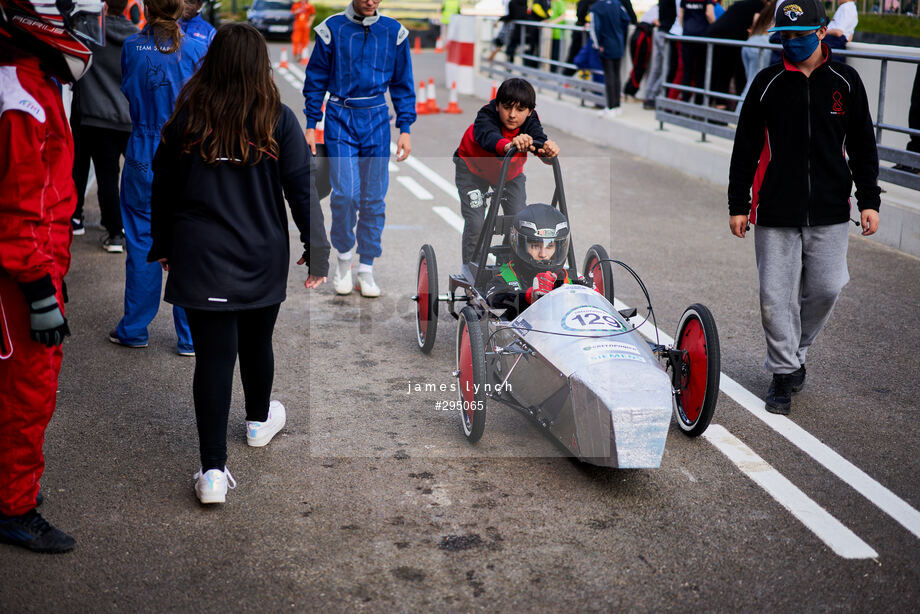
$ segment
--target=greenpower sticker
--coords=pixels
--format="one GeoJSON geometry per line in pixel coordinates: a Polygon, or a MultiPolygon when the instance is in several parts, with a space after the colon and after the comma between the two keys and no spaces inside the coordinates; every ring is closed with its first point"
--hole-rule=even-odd
{"type": "Polygon", "coordinates": [[[572,309],[563,317],[561,325],[564,330],[576,332],[593,332],[610,333],[625,332],[625,326],[610,313],[600,308],[588,305],[584,305],[572,309]]]}

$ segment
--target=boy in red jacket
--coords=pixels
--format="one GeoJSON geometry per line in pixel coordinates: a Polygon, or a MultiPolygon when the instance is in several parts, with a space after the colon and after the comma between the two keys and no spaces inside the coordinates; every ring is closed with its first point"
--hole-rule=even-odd
{"type": "Polygon", "coordinates": [[[480,109],[474,122],[465,132],[458,148],[454,153],[455,179],[461,202],[461,212],[465,222],[462,238],[462,255],[464,264],[471,261],[485,218],[485,195],[488,189],[497,187],[502,159],[507,152],[515,147],[520,153],[511,161],[504,189],[502,207],[505,215],[514,215],[525,207],[525,179],[523,168],[529,150],[543,157],[545,164],[558,155],[559,147],[547,137],[534,110],[536,94],[531,84],[524,79],[511,78],[501,84],[494,99],[480,109]],[[543,144],[539,150],[534,146],[534,142],[543,144]]]}

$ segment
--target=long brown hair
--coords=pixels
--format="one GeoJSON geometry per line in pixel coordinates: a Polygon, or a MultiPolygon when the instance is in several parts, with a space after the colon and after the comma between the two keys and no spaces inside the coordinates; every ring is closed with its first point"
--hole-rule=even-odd
{"type": "Polygon", "coordinates": [[[766,0],[762,8],[755,19],[750,31],[751,35],[765,34],[769,28],[773,25],[775,17],[776,0],[766,0]]]}
{"type": "Polygon", "coordinates": [[[160,52],[170,54],[179,49],[183,35],[177,20],[181,17],[184,11],[184,0],[145,0],[144,3],[148,21],[149,34],[153,37],[154,43],[160,52]]]}
{"type": "Polygon", "coordinates": [[[174,112],[167,125],[171,125],[182,111],[188,112],[182,142],[183,153],[189,153],[193,146],[200,143],[201,156],[206,163],[213,164],[219,160],[239,164],[257,164],[265,153],[276,158],[280,149],[273,135],[281,113],[280,95],[272,77],[270,61],[264,37],[249,23],[226,23],[219,28],[199,69],[186,83],[179,94],[174,112]]]}

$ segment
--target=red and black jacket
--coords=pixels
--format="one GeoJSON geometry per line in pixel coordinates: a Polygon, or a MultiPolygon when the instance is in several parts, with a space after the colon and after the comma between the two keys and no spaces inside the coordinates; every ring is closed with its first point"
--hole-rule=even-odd
{"type": "Polygon", "coordinates": [[[830,49],[822,45],[826,59],[807,77],[787,60],[764,69],[755,78],[744,102],[737,127],[731,161],[728,194],[730,215],[750,215],[750,222],[770,227],[816,226],[840,223],[850,219],[850,192],[855,181],[858,210],[879,209],[878,155],[865,88],[856,70],[846,65],[832,61],[830,49]]]}
{"type": "MultiPolygon", "coordinates": [[[[529,134],[537,143],[543,143],[548,139],[534,110],[519,128],[512,131],[504,129],[501,123],[496,100],[493,99],[479,110],[473,124],[465,132],[455,155],[463,160],[472,174],[484,179],[494,186],[497,184],[505,147],[517,134],[529,134]]],[[[522,173],[527,154],[519,152],[510,163],[507,180],[511,180],[522,173]]]]}

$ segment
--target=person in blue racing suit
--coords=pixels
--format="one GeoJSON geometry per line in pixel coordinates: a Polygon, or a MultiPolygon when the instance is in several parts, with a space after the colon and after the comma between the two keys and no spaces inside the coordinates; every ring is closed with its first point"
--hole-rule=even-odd
{"type": "Polygon", "coordinates": [[[306,139],[315,155],[315,127],[323,117],[322,108],[325,92],[330,94],[326,107],[325,140],[330,162],[331,196],[331,243],[338,253],[338,266],[333,285],[337,294],[349,294],[355,286],[366,297],[380,296],[380,290],[373,278],[372,263],[381,253],[381,236],[384,223],[390,141],[389,113],[384,94],[388,88],[396,113],[396,126],[400,133],[396,146],[397,162],[406,159],[411,151],[410,127],[416,118],[413,79],[407,29],[394,20],[376,13],[380,0],[354,0],[343,12],[329,17],[314,29],[317,36],[307,69],[303,92],[307,122],[306,139]],[[356,285],[352,284],[351,251],[356,242],[360,261],[356,285]]]}
{"type": "MultiPolygon", "coordinates": [[[[147,255],[152,245],[151,230],[151,207],[152,161],[160,140],[161,130],[173,111],[179,90],[194,73],[208,48],[204,42],[183,34],[177,22],[183,11],[183,0],[146,0],[145,5],[148,22],[143,31],[126,39],[122,52],[122,91],[128,99],[133,128],[127,146],[121,184],[121,207],[127,247],[124,316],[108,337],[111,342],[129,347],[146,347],[148,343],[148,327],[159,309],[163,271],[157,262],[147,263],[147,255]]],[[[193,343],[184,309],[174,306],[173,313],[178,340],[177,351],[182,356],[194,356],[193,343]]]]}
{"type": "Polygon", "coordinates": [[[184,0],[184,13],[182,18],[178,22],[183,31],[188,36],[200,40],[209,47],[217,30],[200,15],[202,4],[202,0],[184,0]]]}

